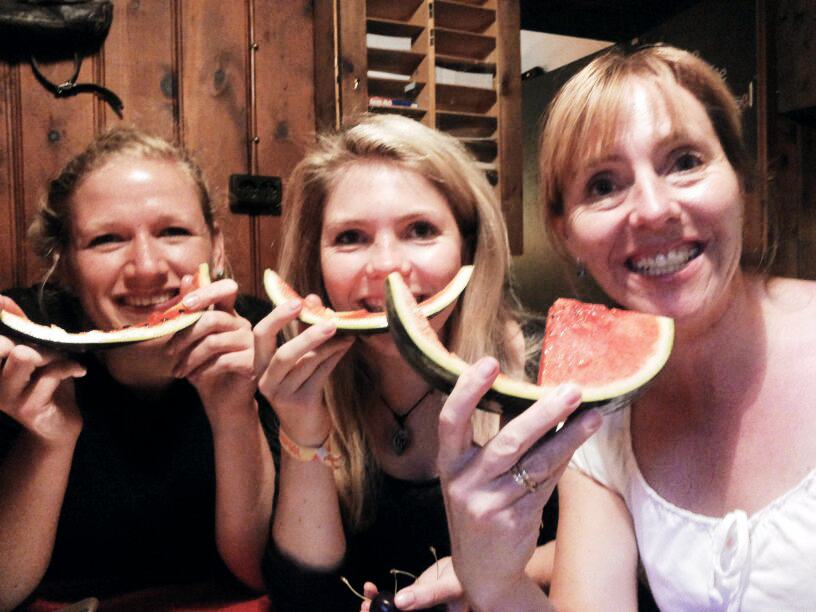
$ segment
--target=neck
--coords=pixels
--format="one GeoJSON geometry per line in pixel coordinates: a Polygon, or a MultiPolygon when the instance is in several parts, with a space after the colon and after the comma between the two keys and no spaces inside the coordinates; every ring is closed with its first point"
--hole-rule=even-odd
{"type": "Polygon", "coordinates": [[[728,417],[728,406],[744,406],[752,393],[756,393],[763,376],[765,366],[766,334],[760,295],[760,279],[739,276],[729,302],[705,329],[698,327],[684,327],[681,323],[677,328],[674,348],[665,372],[655,382],[655,392],[675,406],[682,404],[684,413],[691,415],[696,412],[701,419],[711,419],[714,414],[728,417]]]}

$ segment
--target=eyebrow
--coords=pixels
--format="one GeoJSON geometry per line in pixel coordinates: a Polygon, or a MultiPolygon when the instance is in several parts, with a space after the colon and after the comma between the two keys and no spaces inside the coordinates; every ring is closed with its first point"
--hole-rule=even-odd
{"type": "MultiPolygon", "coordinates": [[[[655,144],[655,148],[660,149],[669,149],[683,141],[698,141],[688,130],[673,125],[669,133],[661,137],[655,144]]],[[[616,153],[609,154],[587,157],[585,161],[579,164],[579,168],[590,169],[610,163],[618,162],[625,157],[616,153]]],[[[611,145],[618,146],[618,139],[611,145]]],[[[600,147],[605,146],[601,142],[600,147]]]]}

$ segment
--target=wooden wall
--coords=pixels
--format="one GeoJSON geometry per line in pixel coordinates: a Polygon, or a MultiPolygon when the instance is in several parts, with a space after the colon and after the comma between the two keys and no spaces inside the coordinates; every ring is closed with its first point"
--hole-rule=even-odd
{"type": "MultiPolygon", "coordinates": [[[[259,294],[262,269],[275,266],[280,217],[231,214],[226,206],[228,175],[238,172],[286,177],[314,138],[314,33],[311,0],[114,0],[114,21],[101,52],[85,59],[78,82],[95,81],[115,91],[124,101],[124,117],[120,120],[105,103],[88,93],[57,100],[36,81],[28,64],[0,63],[0,287],[33,283],[40,277],[41,267],[25,241],[25,233],[47,180],[100,130],[122,121],[183,143],[203,166],[216,198],[225,205],[222,223],[235,276],[245,291],[259,294]]],[[[69,78],[74,62],[43,65],[43,71],[56,83],[69,78]]]]}

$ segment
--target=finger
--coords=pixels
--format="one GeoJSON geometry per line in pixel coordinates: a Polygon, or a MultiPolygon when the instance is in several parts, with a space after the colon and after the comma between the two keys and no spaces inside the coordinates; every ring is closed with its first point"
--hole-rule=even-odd
{"type": "Polygon", "coordinates": [[[538,483],[556,474],[559,478],[574,453],[601,425],[603,418],[598,410],[592,409],[568,421],[555,435],[548,435],[533,446],[521,460],[529,475],[538,483]]]}
{"type": "Polygon", "coordinates": [[[0,295],[0,310],[6,311],[12,314],[28,318],[20,307],[9,297],[0,295]]]}
{"type": "Polygon", "coordinates": [[[314,392],[324,387],[326,382],[338,363],[345,355],[354,342],[349,339],[344,338],[340,339],[334,339],[316,351],[308,354],[299,362],[297,367],[291,372],[286,381],[287,386],[301,393],[307,393],[314,392]]]}
{"type": "Polygon", "coordinates": [[[238,314],[221,311],[210,311],[205,313],[195,324],[175,334],[167,343],[165,349],[170,354],[182,354],[189,349],[196,343],[209,336],[209,335],[236,330],[244,330],[251,333],[251,323],[238,314]]]}
{"type": "Polygon", "coordinates": [[[581,396],[580,389],[572,384],[565,384],[558,387],[553,394],[537,401],[526,410],[507,423],[484,447],[482,465],[488,477],[496,477],[510,470],[534,444],[567,418],[580,404],[581,396]]]}
{"type": "MultiPolygon", "coordinates": [[[[311,351],[318,353],[318,349],[332,338],[336,332],[336,325],[329,323],[321,323],[311,327],[285,343],[277,349],[272,359],[267,365],[265,372],[265,378],[268,384],[277,387],[283,378],[290,375],[291,371],[305,355],[311,351]]],[[[327,356],[324,351],[324,358],[327,356]]]]}
{"type": "Polygon", "coordinates": [[[207,309],[211,306],[219,310],[230,312],[233,310],[238,293],[238,284],[232,279],[223,279],[198,288],[184,296],[181,303],[186,310],[191,311],[198,311],[207,309]]]}
{"type": "Polygon", "coordinates": [[[52,401],[55,391],[65,379],[85,376],[85,369],[77,363],[66,360],[61,360],[45,366],[32,380],[32,385],[24,401],[24,410],[34,409],[38,410],[43,406],[52,401]]]}
{"type": "Polygon", "coordinates": [[[424,609],[443,604],[456,599],[462,595],[462,589],[457,579],[444,578],[433,582],[412,585],[401,590],[396,594],[394,603],[402,610],[424,609]]]}
{"type": "Polygon", "coordinates": [[[377,586],[373,582],[365,581],[363,588],[363,595],[368,598],[372,599],[377,596],[378,592],[379,592],[377,586]]]}
{"type": "Polygon", "coordinates": [[[24,393],[25,388],[29,385],[36,370],[48,364],[49,360],[42,353],[31,347],[24,345],[14,345],[6,357],[2,372],[2,404],[12,402],[24,393]]]}
{"type": "Polygon", "coordinates": [[[471,448],[473,436],[471,418],[479,402],[499,373],[498,362],[492,358],[483,358],[465,370],[458,380],[453,390],[442,408],[439,419],[439,443],[438,468],[441,474],[449,474],[456,470],[459,458],[471,448]]]}
{"type": "Polygon", "coordinates": [[[254,326],[253,331],[255,339],[255,368],[258,373],[267,368],[272,357],[275,353],[277,345],[277,337],[284,327],[296,319],[302,308],[302,300],[291,300],[273,309],[266,317],[265,317],[254,326]]]}

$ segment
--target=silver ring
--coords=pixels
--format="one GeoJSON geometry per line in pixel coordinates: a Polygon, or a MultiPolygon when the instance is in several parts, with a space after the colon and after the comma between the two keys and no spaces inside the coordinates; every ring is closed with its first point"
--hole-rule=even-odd
{"type": "Polygon", "coordinates": [[[532,493],[536,491],[538,485],[530,476],[524,467],[519,463],[515,463],[510,470],[510,473],[514,481],[520,486],[524,487],[528,493],[532,493]]]}

